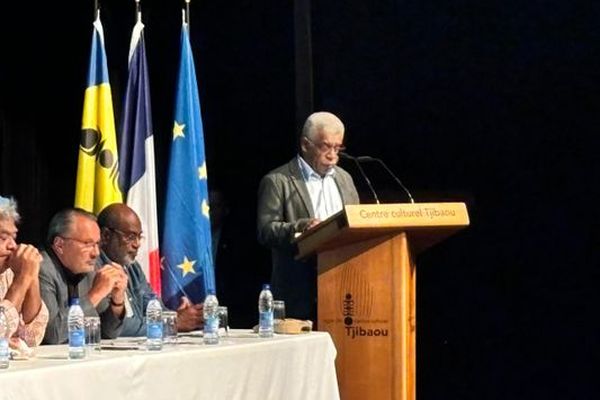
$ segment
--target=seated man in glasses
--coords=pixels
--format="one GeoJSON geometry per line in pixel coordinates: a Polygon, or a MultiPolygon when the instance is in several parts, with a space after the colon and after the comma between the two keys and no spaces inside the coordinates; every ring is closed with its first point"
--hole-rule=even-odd
{"type": "Polygon", "coordinates": [[[292,242],[296,235],[315,226],[321,221],[342,210],[344,204],[356,204],[360,201],[351,176],[345,171],[336,165],[339,159],[339,152],[343,151],[344,125],[334,114],[327,112],[317,112],[310,115],[304,125],[299,143],[299,153],[288,163],[268,173],[260,182],[258,193],[257,229],[258,241],[272,250],[272,275],[271,282],[275,298],[284,300],[286,305],[286,314],[293,318],[316,320],[316,259],[294,260],[295,247],[292,242]]]}
{"type": "MultiPolygon", "coordinates": [[[[105,263],[116,263],[121,266],[127,275],[128,279],[125,302],[126,308],[126,314],[121,336],[146,336],[145,315],[146,307],[154,292],[150,286],[140,265],[136,260],[142,238],[142,229],[139,217],[127,204],[115,203],[106,207],[98,216],[98,223],[101,229],[101,251],[100,262],[105,263]]],[[[184,296],[177,311],[177,330],[183,332],[201,329],[203,322],[203,304],[194,305],[184,296]]]]}
{"type": "Polygon", "coordinates": [[[34,246],[26,244],[17,244],[16,239],[18,229],[16,225],[20,219],[16,203],[13,199],[0,196],[0,304],[8,320],[10,347],[20,348],[19,338],[23,340],[28,346],[37,346],[42,341],[48,318],[48,311],[41,299],[38,277],[41,259],[39,252],[34,246]]]}
{"type": "Polygon", "coordinates": [[[107,263],[100,268],[96,268],[96,261],[99,255],[100,230],[93,214],[77,208],[69,208],[56,213],[50,221],[47,237],[46,251],[42,252],[43,259],[40,271],[41,295],[49,310],[49,321],[44,338],[45,344],[58,344],[67,342],[68,338],[67,321],[70,299],[78,297],[85,316],[100,316],[102,337],[107,338],[114,338],[118,336],[123,326],[125,292],[127,285],[127,276],[117,264],[107,263]]]}

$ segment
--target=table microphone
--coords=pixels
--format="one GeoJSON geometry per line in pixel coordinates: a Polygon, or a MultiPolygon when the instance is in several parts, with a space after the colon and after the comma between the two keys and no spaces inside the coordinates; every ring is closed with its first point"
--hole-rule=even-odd
{"type": "Polygon", "coordinates": [[[380,202],[376,193],[370,181],[370,180],[364,171],[358,159],[344,152],[339,152],[338,155],[343,158],[353,160],[357,167],[367,184],[374,197],[376,204],[380,204],[380,202]]]}
{"type": "Polygon", "coordinates": [[[410,192],[397,176],[395,175],[381,159],[368,156],[359,156],[354,159],[358,162],[366,161],[369,162],[376,162],[380,164],[387,172],[398,184],[402,188],[409,198],[410,202],[414,204],[414,200],[410,192]]]}

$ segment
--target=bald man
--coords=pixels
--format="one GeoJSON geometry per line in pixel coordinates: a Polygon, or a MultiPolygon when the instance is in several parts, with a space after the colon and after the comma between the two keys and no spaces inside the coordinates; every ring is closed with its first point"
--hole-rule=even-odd
{"type": "MultiPolygon", "coordinates": [[[[100,263],[116,263],[120,265],[128,276],[128,281],[126,293],[128,308],[120,336],[146,336],[146,326],[144,321],[147,304],[154,292],[147,281],[144,273],[136,259],[140,244],[143,239],[141,222],[137,214],[125,204],[115,203],[106,207],[98,216],[98,223],[101,229],[101,248],[100,263]]],[[[199,329],[203,326],[203,313],[202,304],[194,305],[184,296],[177,311],[177,325],[178,331],[183,332],[199,329]]]]}

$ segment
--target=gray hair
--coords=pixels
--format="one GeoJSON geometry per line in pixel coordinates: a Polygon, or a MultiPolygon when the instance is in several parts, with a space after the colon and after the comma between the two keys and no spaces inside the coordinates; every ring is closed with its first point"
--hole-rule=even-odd
{"type": "Polygon", "coordinates": [[[12,219],[16,223],[20,221],[20,216],[17,210],[17,203],[15,199],[9,196],[9,198],[0,196],[0,220],[12,219]]]}
{"type": "Polygon", "coordinates": [[[345,129],[344,125],[340,119],[332,113],[323,111],[319,112],[316,112],[310,115],[306,120],[302,130],[302,136],[306,137],[309,139],[315,139],[316,135],[324,129],[331,130],[339,134],[344,134],[345,129]]]}
{"type": "Polygon", "coordinates": [[[75,216],[80,216],[96,221],[96,217],[94,214],[79,208],[66,208],[56,213],[50,221],[46,241],[47,245],[51,245],[56,237],[65,235],[69,232],[75,216]]]}

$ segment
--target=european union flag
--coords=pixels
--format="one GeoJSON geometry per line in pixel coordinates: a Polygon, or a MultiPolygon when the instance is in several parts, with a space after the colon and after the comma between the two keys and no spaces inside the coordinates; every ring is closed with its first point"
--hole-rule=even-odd
{"type": "Polygon", "coordinates": [[[165,207],[163,239],[161,247],[163,253],[162,298],[167,307],[174,309],[179,305],[181,296],[186,296],[195,304],[203,301],[207,290],[215,288],[209,215],[207,173],[204,141],[199,98],[194,62],[189,39],[188,25],[184,21],[181,36],[181,56],[176,95],[175,118],[173,128],[165,207]]]}

